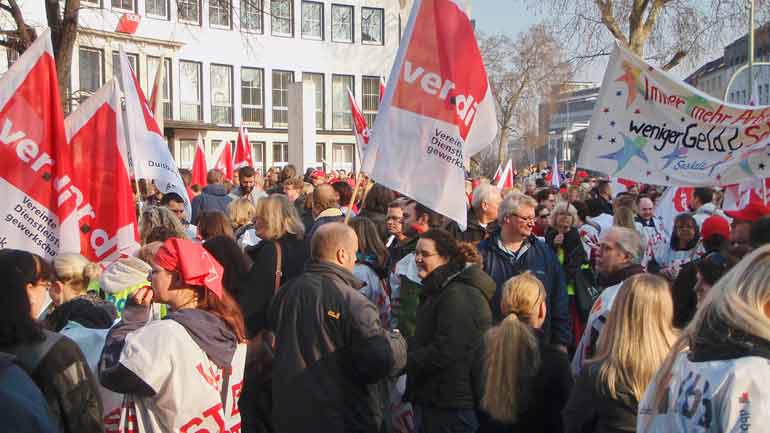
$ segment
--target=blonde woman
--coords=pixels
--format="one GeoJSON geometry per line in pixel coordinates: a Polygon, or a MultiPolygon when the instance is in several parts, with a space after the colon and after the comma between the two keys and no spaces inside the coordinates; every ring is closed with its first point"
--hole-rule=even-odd
{"type": "Polygon", "coordinates": [[[637,407],[650,381],[664,360],[676,339],[675,331],[672,326],[673,314],[673,304],[667,280],[651,274],[638,274],[627,279],[621,286],[598,341],[596,357],[588,360],[582,369],[563,414],[566,432],[635,432],[637,407]]]}
{"type": "Polygon", "coordinates": [[[244,197],[233,201],[228,206],[228,215],[233,227],[235,239],[239,246],[244,249],[248,246],[256,245],[260,240],[255,231],[253,222],[256,212],[256,208],[249,198],[244,197]]]}
{"type": "Polygon", "coordinates": [[[505,317],[501,323],[487,332],[485,366],[486,385],[481,403],[482,408],[490,419],[482,422],[479,433],[503,432],[552,432],[559,433],[563,431],[561,412],[568,398],[573,382],[566,353],[546,342],[541,328],[546,316],[546,293],[543,285],[535,276],[528,272],[508,280],[503,286],[500,307],[505,317]]]}
{"type": "Polygon", "coordinates": [[[53,259],[53,267],[54,273],[49,291],[53,303],[56,307],[47,318],[46,323],[47,328],[55,332],[61,332],[66,335],[71,336],[67,331],[76,328],[103,329],[110,328],[117,317],[117,311],[114,305],[98,296],[101,270],[99,265],[91,262],[80,254],[74,253],[60,253],[53,259]]]}
{"type": "Polygon", "coordinates": [[[671,432],[767,432],[770,407],[767,391],[770,387],[770,246],[765,246],[748,255],[712,287],[690,324],[685,328],[649,387],[639,407],[638,432],[666,433],[671,432]]]}

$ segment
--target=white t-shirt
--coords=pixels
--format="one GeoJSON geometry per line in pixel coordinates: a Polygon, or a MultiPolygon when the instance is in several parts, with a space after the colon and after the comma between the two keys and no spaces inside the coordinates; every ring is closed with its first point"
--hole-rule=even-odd
{"type": "Polygon", "coordinates": [[[138,376],[157,393],[152,397],[139,397],[127,395],[122,407],[114,408],[105,419],[106,431],[128,431],[133,428],[140,433],[181,433],[239,431],[241,419],[237,403],[242,390],[246,350],[246,344],[238,345],[231,364],[231,374],[226,378],[224,370],[216,366],[192,338],[181,324],[172,320],[153,321],[127,336],[119,362],[138,376]]]}

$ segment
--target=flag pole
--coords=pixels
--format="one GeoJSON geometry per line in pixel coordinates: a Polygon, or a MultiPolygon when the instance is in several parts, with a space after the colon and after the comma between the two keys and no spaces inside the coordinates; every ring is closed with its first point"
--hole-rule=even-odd
{"type": "Polygon", "coordinates": [[[348,211],[345,216],[344,223],[347,225],[349,221],[355,201],[357,195],[360,188],[361,177],[361,173],[360,169],[356,175],[356,184],[353,190],[350,201],[348,205],[348,211]]]}

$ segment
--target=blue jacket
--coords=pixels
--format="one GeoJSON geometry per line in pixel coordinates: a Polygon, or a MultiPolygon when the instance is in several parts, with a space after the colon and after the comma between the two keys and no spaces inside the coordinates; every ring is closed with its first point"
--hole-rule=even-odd
{"type": "Polygon", "coordinates": [[[191,205],[192,209],[191,222],[197,225],[197,219],[203,212],[219,211],[227,215],[227,205],[231,202],[232,198],[228,196],[226,188],[220,184],[210,184],[203,188],[202,192],[192,200],[191,205]]]}
{"type": "Polygon", "coordinates": [[[484,271],[495,280],[497,287],[491,302],[493,317],[496,322],[502,320],[500,309],[501,290],[503,283],[512,277],[530,270],[544,285],[547,297],[546,301],[547,313],[543,328],[547,341],[553,344],[569,345],[573,342],[569,314],[569,302],[566,287],[566,280],[564,271],[552,249],[534,236],[530,236],[528,250],[517,259],[502,249],[498,245],[499,235],[499,230],[489,238],[480,242],[477,247],[480,254],[483,258],[484,271]]]}

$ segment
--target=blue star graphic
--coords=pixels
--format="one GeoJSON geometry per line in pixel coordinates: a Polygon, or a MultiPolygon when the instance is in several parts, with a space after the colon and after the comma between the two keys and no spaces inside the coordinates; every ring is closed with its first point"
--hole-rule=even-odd
{"type": "Polygon", "coordinates": [[[621,171],[629,162],[635,156],[648,163],[650,162],[643,150],[648,141],[645,137],[638,137],[633,139],[621,134],[624,141],[623,147],[615,152],[605,155],[598,156],[600,158],[613,160],[617,162],[617,167],[615,174],[621,171]]]}
{"type": "Polygon", "coordinates": [[[755,175],[749,163],[749,162],[748,158],[744,160],[739,162],[739,167],[748,174],[752,176],[754,176],[755,175]]]}
{"type": "Polygon", "coordinates": [[[680,159],[687,155],[688,149],[683,147],[679,144],[677,144],[676,148],[670,153],[660,158],[667,161],[661,169],[664,170],[669,167],[672,163],[678,159],[680,159]]]}

